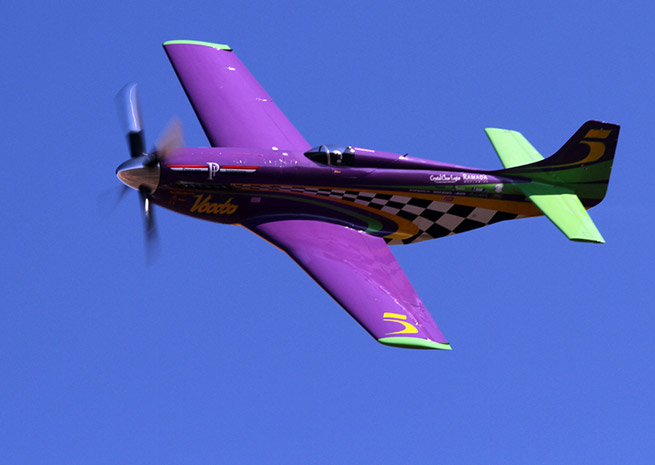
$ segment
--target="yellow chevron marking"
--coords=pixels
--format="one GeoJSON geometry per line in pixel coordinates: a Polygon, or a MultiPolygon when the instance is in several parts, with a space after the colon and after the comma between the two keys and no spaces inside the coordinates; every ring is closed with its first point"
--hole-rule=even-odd
{"type": "Polygon", "coordinates": [[[413,325],[405,321],[408,317],[405,315],[386,312],[383,315],[384,321],[390,322],[394,322],[403,325],[404,329],[398,331],[387,333],[387,335],[400,334],[407,334],[418,333],[418,329],[413,325]]]}

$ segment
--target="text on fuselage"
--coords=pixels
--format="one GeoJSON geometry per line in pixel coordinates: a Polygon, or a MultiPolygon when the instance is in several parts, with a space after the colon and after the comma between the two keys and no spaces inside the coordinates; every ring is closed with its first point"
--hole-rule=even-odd
{"type": "Polygon", "coordinates": [[[234,214],[238,208],[238,205],[233,205],[231,202],[232,198],[227,199],[225,202],[221,203],[211,202],[211,195],[198,194],[194,196],[196,200],[189,212],[193,212],[209,214],[230,215],[234,214]]]}

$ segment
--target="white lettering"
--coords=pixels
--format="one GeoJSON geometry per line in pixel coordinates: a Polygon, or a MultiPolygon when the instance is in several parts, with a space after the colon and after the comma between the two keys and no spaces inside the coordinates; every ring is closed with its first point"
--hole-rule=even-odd
{"type": "Polygon", "coordinates": [[[451,174],[447,174],[441,173],[442,174],[434,175],[430,175],[429,179],[431,182],[440,184],[441,183],[455,183],[461,180],[461,176],[451,174]]]}
{"type": "Polygon", "coordinates": [[[488,182],[488,176],[484,174],[473,174],[463,173],[463,179],[465,183],[484,183],[488,182]]]}
{"type": "Polygon", "coordinates": [[[220,167],[218,163],[212,162],[207,162],[207,164],[209,168],[209,179],[212,180],[214,176],[214,174],[218,172],[220,167]]]}

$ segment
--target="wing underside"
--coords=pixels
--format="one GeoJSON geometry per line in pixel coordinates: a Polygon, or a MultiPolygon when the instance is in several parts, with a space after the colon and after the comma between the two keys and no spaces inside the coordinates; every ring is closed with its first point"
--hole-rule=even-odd
{"type": "Polygon", "coordinates": [[[270,149],[274,147],[282,149],[305,151],[309,145],[238,58],[229,46],[193,41],[176,40],[164,42],[164,48],[212,146],[217,147],[246,147],[270,149]]]}
{"type": "Polygon", "coordinates": [[[379,342],[393,346],[420,349],[451,349],[383,239],[342,226],[317,221],[299,220],[285,220],[245,225],[250,230],[282,249],[379,342]]]}

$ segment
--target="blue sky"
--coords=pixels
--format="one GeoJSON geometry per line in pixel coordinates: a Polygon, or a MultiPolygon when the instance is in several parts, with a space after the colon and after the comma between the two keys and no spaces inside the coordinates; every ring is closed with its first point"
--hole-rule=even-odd
{"type": "Polygon", "coordinates": [[[412,2],[248,2],[191,2],[145,1],[127,5],[87,2],[26,2],[3,6],[2,123],[5,129],[1,286],[4,304],[0,316],[0,463],[280,463],[652,463],[654,418],[653,261],[651,200],[654,62],[653,7],[640,2],[412,2]],[[154,266],[146,267],[141,220],[136,195],[127,196],[115,209],[108,208],[119,184],[113,170],[129,156],[112,98],[125,81],[138,81],[149,146],[174,114],[182,119],[188,146],[207,146],[207,141],[160,45],[171,38],[228,43],[309,142],[351,144],[483,168],[501,167],[482,129],[500,127],[521,131],[544,156],[554,152],[585,120],[600,119],[623,125],[607,198],[590,213],[608,243],[600,246],[570,242],[544,218],[506,222],[461,235],[392,249],[453,348],[452,352],[398,350],[378,345],[285,255],[242,228],[216,225],[157,210],[163,254],[154,266]]]}

